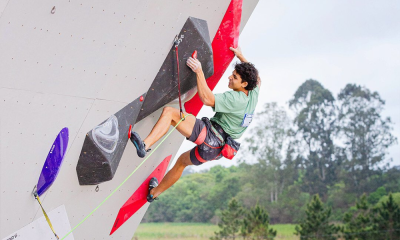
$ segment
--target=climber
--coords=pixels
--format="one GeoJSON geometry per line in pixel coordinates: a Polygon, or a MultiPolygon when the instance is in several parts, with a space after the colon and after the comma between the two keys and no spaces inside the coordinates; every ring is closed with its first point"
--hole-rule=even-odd
{"type": "MultiPolygon", "coordinates": [[[[198,119],[192,115],[186,116],[185,120],[177,126],[177,130],[190,141],[194,142],[197,146],[181,155],[178,159],[174,166],[165,176],[159,185],[156,178],[151,179],[149,185],[149,192],[147,199],[150,203],[163,192],[170,187],[180,178],[185,167],[192,165],[199,165],[212,160],[217,160],[224,156],[231,159],[239,148],[239,144],[232,139],[240,138],[251,122],[258,99],[259,92],[261,81],[258,75],[258,71],[253,64],[247,61],[243,55],[239,47],[235,49],[231,47],[230,49],[241,62],[234,65],[235,69],[229,77],[229,82],[228,87],[233,90],[220,94],[213,94],[206,82],[200,61],[191,57],[186,61],[187,65],[197,75],[197,88],[199,96],[204,105],[212,107],[215,114],[211,119],[206,118],[198,119]]],[[[148,136],[142,141],[140,137],[136,132],[132,132],[131,139],[137,149],[137,153],[139,157],[143,158],[149,150],[151,146],[167,133],[170,125],[175,126],[181,119],[180,110],[170,107],[165,107],[158,121],[153,128],[148,136]]]]}

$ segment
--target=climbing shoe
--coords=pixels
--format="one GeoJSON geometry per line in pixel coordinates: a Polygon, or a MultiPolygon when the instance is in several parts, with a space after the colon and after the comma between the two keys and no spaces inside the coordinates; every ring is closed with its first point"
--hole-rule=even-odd
{"type": "Polygon", "coordinates": [[[150,179],[149,184],[149,192],[147,197],[147,201],[149,202],[153,202],[154,200],[158,200],[158,198],[153,198],[153,196],[154,195],[150,194],[150,191],[154,188],[158,186],[158,181],[156,177],[154,177],[150,179]]]}
{"type": "Polygon", "coordinates": [[[138,156],[141,158],[145,157],[146,153],[150,151],[150,149],[149,148],[146,152],[145,146],[146,147],[145,143],[142,141],[138,133],[134,132],[131,132],[131,134],[130,139],[135,146],[136,147],[138,156]]]}

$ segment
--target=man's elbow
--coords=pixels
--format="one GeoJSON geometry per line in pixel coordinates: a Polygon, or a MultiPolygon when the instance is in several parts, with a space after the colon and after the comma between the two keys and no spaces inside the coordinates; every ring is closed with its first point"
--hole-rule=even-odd
{"type": "Polygon", "coordinates": [[[203,100],[203,104],[207,106],[214,107],[215,105],[215,98],[211,98],[213,99],[205,99],[203,100]]]}

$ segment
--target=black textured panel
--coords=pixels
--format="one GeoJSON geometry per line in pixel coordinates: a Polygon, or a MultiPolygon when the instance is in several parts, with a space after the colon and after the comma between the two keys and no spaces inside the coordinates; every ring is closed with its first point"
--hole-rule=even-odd
{"type": "MultiPolygon", "coordinates": [[[[212,49],[207,22],[200,19],[189,17],[178,36],[179,37],[184,36],[178,47],[180,73],[181,89],[181,94],[185,93],[197,85],[197,81],[195,73],[185,64],[187,60],[196,49],[198,53],[197,57],[202,64],[203,71],[206,79],[212,75],[214,71],[212,49]]],[[[139,121],[178,97],[177,65],[176,60],[175,46],[172,46],[170,51],[147,93],[147,99],[144,103],[141,111],[137,119],[139,121]]]]}
{"type": "MultiPolygon", "coordinates": [[[[95,185],[112,179],[117,169],[128,140],[128,136],[129,126],[134,124],[135,122],[143,102],[141,102],[140,97],[135,100],[116,113],[115,115],[118,121],[119,137],[115,149],[112,153],[108,153],[99,148],[93,139],[92,130],[86,134],[85,140],[81,152],[76,169],[80,185],[95,185]]],[[[142,98],[146,99],[145,93],[142,98]]],[[[99,124],[99,125],[103,124],[105,121],[99,124]]]]}
{"type": "MultiPolygon", "coordinates": [[[[140,97],[115,114],[118,122],[119,137],[115,149],[112,153],[108,153],[100,148],[94,140],[92,135],[93,129],[87,134],[81,152],[76,169],[80,185],[95,185],[112,179],[118,167],[119,163],[128,141],[128,135],[129,126],[135,124],[178,97],[177,67],[175,47],[172,43],[174,39],[171,39],[171,49],[147,93],[143,95],[144,101],[140,103],[140,97]]],[[[182,95],[197,85],[196,75],[186,65],[186,61],[196,49],[198,53],[197,57],[200,61],[206,78],[210,77],[214,72],[212,49],[207,23],[206,21],[200,19],[189,17],[178,36],[182,40],[179,45],[178,49],[180,69],[181,93],[182,95]]]]}

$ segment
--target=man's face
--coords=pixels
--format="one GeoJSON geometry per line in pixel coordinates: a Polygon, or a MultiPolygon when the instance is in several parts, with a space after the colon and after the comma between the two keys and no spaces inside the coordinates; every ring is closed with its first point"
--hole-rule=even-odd
{"type": "Polygon", "coordinates": [[[228,87],[233,90],[236,91],[240,91],[244,90],[244,87],[246,87],[248,83],[246,82],[242,82],[242,79],[240,75],[236,73],[236,71],[235,69],[230,77],[229,75],[229,82],[228,87]]]}

